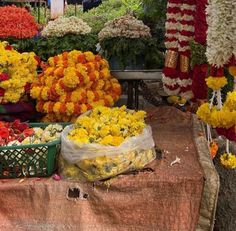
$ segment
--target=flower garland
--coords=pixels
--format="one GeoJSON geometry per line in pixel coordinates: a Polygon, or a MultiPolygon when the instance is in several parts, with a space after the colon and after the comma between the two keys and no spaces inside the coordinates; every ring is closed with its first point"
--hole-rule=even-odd
{"type": "Polygon", "coordinates": [[[232,5],[235,0],[210,0],[208,5],[206,9],[208,28],[207,35],[207,47],[206,54],[209,64],[216,67],[220,68],[224,66],[228,62],[232,55],[233,51],[232,47],[233,41],[232,42],[233,35],[233,31],[232,27],[233,25],[232,20],[234,16],[232,9],[233,9],[232,5]]]}
{"type": "Polygon", "coordinates": [[[29,12],[24,8],[22,8],[14,6],[3,6],[5,7],[0,7],[0,14],[1,18],[0,23],[0,38],[7,38],[11,37],[20,39],[25,38],[31,38],[37,35],[39,27],[38,26],[33,16],[29,14],[29,12]]]}
{"type": "Polygon", "coordinates": [[[207,86],[213,90],[212,96],[209,103],[204,104],[199,107],[197,114],[203,121],[207,123],[207,128],[208,142],[212,141],[210,131],[210,126],[214,127],[219,134],[223,135],[227,138],[226,143],[226,153],[221,156],[221,164],[228,168],[234,168],[234,165],[236,158],[229,150],[229,141],[228,139],[236,141],[236,133],[235,129],[236,125],[236,111],[233,103],[236,102],[236,96],[234,92],[227,94],[225,103],[222,102],[221,89],[227,84],[227,80],[224,75],[224,68],[228,62],[231,66],[228,71],[234,76],[235,76],[233,64],[235,65],[233,54],[234,40],[233,40],[236,27],[234,24],[234,12],[233,10],[236,5],[234,0],[210,0],[206,10],[208,27],[207,36],[207,45],[206,54],[208,62],[211,66],[211,71],[210,75],[206,80],[207,86]],[[213,104],[216,100],[216,105],[213,104]]]}
{"type": "Polygon", "coordinates": [[[194,18],[196,6],[193,0],[186,3],[181,1],[173,0],[169,0],[167,7],[166,33],[165,37],[166,37],[165,45],[168,50],[166,54],[165,68],[163,70],[163,80],[164,88],[165,92],[169,95],[180,95],[188,99],[192,98],[191,83],[192,85],[191,73],[189,69],[189,62],[190,52],[189,41],[193,38],[194,34],[194,18]],[[179,68],[177,65],[179,59],[179,68]]]}
{"type": "Polygon", "coordinates": [[[208,24],[207,26],[206,17],[206,8],[208,4],[208,0],[200,0],[196,1],[196,8],[194,22],[195,33],[194,36],[194,42],[191,42],[191,67],[193,71],[192,76],[192,91],[195,99],[199,99],[199,100],[208,98],[207,97],[207,88],[206,84],[205,79],[207,75],[207,71],[208,67],[207,60],[205,53],[206,49],[206,35],[208,24]]]}
{"type": "Polygon", "coordinates": [[[99,41],[102,41],[107,38],[121,37],[130,38],[136,38],[151,37],[150,28],[143,23],[143,22],[128,14],[126,15],[113,20],[106,23],[104,28],[98,33],[99,41]]]}
{"type": "Polygon", "coordinates": [[[34,53],[33,52],[27,53],[20,53],[15,50],[6,42],[1,42],[0,45],[0,104],[11,103],[15,103],[19,101],[23,95],[29,91],[30,85],[37,76],[36,68],[37,69],[38,62],[34,53]]]}
{"type": "Polygon", "coordinates": [[[50,21],[44,29],[43,28],[42,35],[44,37],[62,37],[67,34],[77,34],[75,35],[84,34],[82,35],[90,33],[92,29],[91,28],[88,24],[81,19],[78,18],[74,16],[72,16],[68,18],[60,17],[53,21],[50,21]]]}
{"type": "Polygon", "coordinates": [[[39,75],[38,81],[33,84],[31,91],[32,98],[37,99],[37,103],[36,107],[37,111],[41,112],[46,114],[44,121],[72,121],[80,114],[100,105],[105,106],[113,106],[114,102],[118,100],[121,92],[121,87],[117,80],[111,76],[109,69],[108,62],[100,57],[99,55],[95,55],[91,52],[86,52],[82,53],[81,51],[74,50],[70,52],[65,52],[62,54],[49,58],[47,64],[43,64],[43,73],[39,75]]]}

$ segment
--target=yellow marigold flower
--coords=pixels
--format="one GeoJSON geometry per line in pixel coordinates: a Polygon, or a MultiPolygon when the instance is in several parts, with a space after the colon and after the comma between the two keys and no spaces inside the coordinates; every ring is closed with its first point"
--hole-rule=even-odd
{"type": "Polygon", "coordinates": [[[88,101],[91,102],[94,100],[95,96],[93,92],[93,91],[88,90],[87,93],[88,101]]]}
{"type": "Polygon", "coordinates": [[[224,87],[227,83],[227,78],[223,76],[224,77],[213,77],[211,76],[207,78],[206,81],[207,86],[213,90],[218,90],[224,87]]]}
{"type": "Polygon", "coordinates": [[[53,107],[53,112],[57,114],[58,114],[61,106],[61,102],[56,102],[53,107]]]}
{"type": "Polygon", "coordinates": [[[110,72],[108,68],[104,68],[101,70],[101,74],[104,79],[108,79],[110,76],[110,72]]]}
{"type": "Polygon", "coordinates": [[[204,122],[209,124],[210,123],[211,115],[210,105],[209,103],[205,103],[203,104],[198,108],[197,113],[196,113],[199,118],[204,121],[204,122]]]}
{"type": "Polygon", "coordinates": [[[57,94],[61,96],[61,95],[65,95],[65,89],[64,91],[62,87],[61,87],[59,83],[56,83],[55,88],[57,94]]]}
{"type": "Polygon", "coordinates": [[[113,140],[113,136],[109,135],[104,137],[103,137],[101,141],[99,143],[103,145],[112,145],[113,140]]]}
{"type": "Polygon", "coordinates": [[[86,93],[85,92],[85,90],[81,89],[79,90],[74,90],[71,95],[71,98],[72,102],[77,102],[81,100],[82,100],[82,92],[86,93]]]}
{"type": "Polygon", "coordinates": [[[232,76],[236,76],[236,66],[230,66],[229,68],[229,72],[232,76]]]}
{"type": "Polygon", "coordinates": [[[236,112],[236,91],[232,91],[234,92],[228,92],[225,103],[224,102],[224,106],[228,108],[228,109],[232,111],[233,110],[235,110],[236,112]]]}
{"type": "Polygon", "coordinates": [[[49,100],[48,99],[48,95],[49,87],[43,87],[41,93],[41,98],[45,101],[49,100]]]}
{"type": "Polygon", "coordinates": [[[36,99],[40,97],[41,91],[41,87],[35,86],[31,89],[30,94],[33,99],[36,99]]]}
{"type": "Polygon", "coordinates": [[[43,106],[43,110],[46,114],[47,113],[49,112],[49,108],[50,102],[45,102],[43,106]]]}
{"type": "Polygon", "coordinates": [[[236,156],[231,153],[226,153],[222,155],[221,154],[220,161],[221,163],[224,167],[232,169],[236,168],[236,156]]]}
{"type": "Polygon", "coordinates": [[[85,113],[87,110],[87,106],[85,104],[81,104],[81,113],[85,113]]]}
{"type": "Polygon", "coordinates": [[[73,115],[74,113],[74,103],[70,102],[68,103],[66,103],[67,112],[65,113],[68,115],[73,115]]]}
{"type": "Polygon", "coordinates": [[[95,56],[92,52],[88,51],[89,52],[84,52],[84,54],[86,58],[86,60],[90,62],[90,61],[94,61],[95,60],[95,56]]]}

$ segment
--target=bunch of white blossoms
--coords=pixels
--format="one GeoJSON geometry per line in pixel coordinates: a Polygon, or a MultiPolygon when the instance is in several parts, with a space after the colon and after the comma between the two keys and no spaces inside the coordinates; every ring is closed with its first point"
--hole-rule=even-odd
{"type": "Polygon", "coordinates": [[[132,38],[151,37],[150,28],[147,26],[141,21],[130,15],[126,15],[119,18],[113,20],[106,23],[104,28],[98,33],[99,41],[102,41],[107,38],[121,37],[130,38],[132,38]]]}
{"type": "Polygon", "coordinates": [[[83,34],[87,34],[91,32],[91,27],[85,22],[81,19],[78,18],[74,16],[72,16],[68,18],[62,17],[60,17],[53,21],[50,21],[47,26],[43,29],[42,34],[43,37],[62,37],[67,34],[77,34],[75,35],[83,34]]]}

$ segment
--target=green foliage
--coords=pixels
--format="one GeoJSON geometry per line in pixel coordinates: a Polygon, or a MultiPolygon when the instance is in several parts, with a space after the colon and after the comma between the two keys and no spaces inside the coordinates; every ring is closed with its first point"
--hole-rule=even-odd
{"type": "Polygon", "coordinates": [[[141,0],[141,5],[140,16],[144,21],[148,21],[150,23],[162,24],[164,23],[166,18],[167,0],[141,0]]]}
{"type": "Polygon", "coordinates": [[[140,5],[140,0],[104,0],[102,4],[97,7],[92,9],[87,12],[84,13],[80,10],[76,16],[81,18],[85,21],[92,27],[93,31],[93,32],[97,33],[103,28],[105,23],[110,20],[112,20],[119,17],[124,15],[128,12],[132,12],[134,13],[140,10],[141,4],[140,5]]]}
{"type": "Polygon", "coordinates": [[[32,51],[36,53],[42,60],[47,60],[49,57],[54,56],[61,53],[65,51],[70,51],[74,49],[80,50],[83,51],[89,51],[96,52],[96,44],[98,43],[98,39],[96,35],[91,34],[81,35],[72,35],[68,34],[63,37],[57,38],[58,37],[48,38],[41,38],[33,39],[17,40],[9,39],[8,41],[12,44],[20,51],[32,51]]]}
{"type": "Polygon", "coordinates": [[[202,64],[207,63],[207,59],[205,54],[206,50],[206,46],[204,45],[202,45],[194,41],[192,41],[190,42],[191,52],[191,65],[192,69],[195,65],[199,65],[202,64]]]}
{"type": "Polygon", "coordinates": [[[141,38],[137,39],[127,38],[111,38],[101,41],[101,47],[104,52],[104,56],[109,60],[112,58],[116,58],[122,68],[124,68],[130,65],[136,65],[137,57],[141,57],[143,60],[145,69],[155,69],[163,67],[164,58],[162,53],[158,49],[157,43],[156,39],[150,38],[141,38]]]}

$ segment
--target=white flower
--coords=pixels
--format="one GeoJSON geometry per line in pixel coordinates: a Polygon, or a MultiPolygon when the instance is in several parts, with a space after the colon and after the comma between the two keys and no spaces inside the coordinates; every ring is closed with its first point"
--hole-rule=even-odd
{"type": "Polygon", "coordinates": [[[235,6],[235,0],[210,0],[206,10],[208,27],[207,34],[207,47],[206,54],[209,64],[214,65],[218,67],[223,67],[229,60],[232,55],[233,51],[233,43],[235,43],[234,36],[234,29],[235,25],[233,25],[233,18],[235,17],[233,11],[233,3],[235,6]]]}
{"type": "Polygon", "coordinates": [[[11,141],[6,145],[9,146],[17,146],[22,144],[17,140],[13,140],[15,141],[11,141]]]}
{"type": "Polygon", "coordinates": [[[90,33],[92,29],[91,28],[88,24],[81,19],[78,18],[74,16],[72,16],[68,18],[60,17],[57,19],[53,21],[50,21],[47,26],[43,29],[42,34],[43,37],[62,37],[67,34],[75,34],[77,35],[82,34],[86,34],[90,33]]]}
{"type": "Polygon", "coordinates": [[[126,15],[119,18],[113,20],[106,23],[104,28],[99,32],[98,36],[100,41],[104,40],[106,38],[121,37],[132,38],[151,37],[150,28],[147,26],[141,21],[130,15],[126,15]]]}

